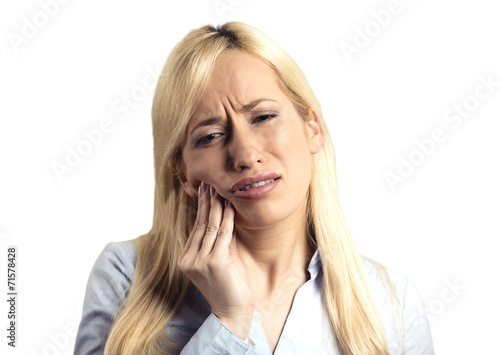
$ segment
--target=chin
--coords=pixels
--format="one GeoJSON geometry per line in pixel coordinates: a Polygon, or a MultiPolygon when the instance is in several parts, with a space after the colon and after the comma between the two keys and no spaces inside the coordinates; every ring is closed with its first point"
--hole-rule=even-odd
{"type": "Polygon", "coordinates": [[[261,211],[254,213],[246,214],[241,214],[236,210],[235,221],[235,225],[242,228],[249,229],[258,230],[267,228],[272,226],[284,219],[283,216],[277,216],[272,213],[265,213],[261,211]]]}
{"type": "Polygon", "coordinates": [[[239,227],[247,229],[260,230],[268,228],[282,222],[288,225],[296,223],[300,219],[305,218],[306,214],[307,198],[305,192],[303,198],[297,199],[299,192],[295,194],[290,194],[284,198],[275,198],[258,201],[254,200],[249,203],[243,201],[237,205],[233,204],[235,211],[235,224],[239,227]]]}

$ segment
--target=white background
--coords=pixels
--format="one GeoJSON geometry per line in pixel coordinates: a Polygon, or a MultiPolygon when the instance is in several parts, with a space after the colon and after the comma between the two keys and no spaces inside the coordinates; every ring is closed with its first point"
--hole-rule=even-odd
{"type": "Polygon", "coordinates": [[[7,303],[0,302],[1,354],[72,354],[87,279],[95,260],[107,242],[129,240],[149,231],[152,219],[154,181],[150,113],[153,90],[141,88],[144,79],[148,87],[157,79],[148,74],[161,68],[171,48],[191,29],[236,19],[258,27],[282,45],[300,65],[321,102],[336,149],[340,197],[349,226],[361,252],[414,280],[429,310],[436,354],[492,354],[497,348],[500,289],[498,285],[499,189],[500,51],[498,9],[491,0],[458,1],[402,0],[384,26],[377,25],[374,14],[392,8],[389,1],[254,1],[245,0],[200,1],[73,1],[43,10],[43,1],[2,2],[0,13],[1,32],[0,104],[0,198],[1,288],[6,300],[6,245],[17,245],[18,322],[16,351],[6,345],[7,303]],[[83,131],[96,129],[105,118],[111,120],[114,128],[73,168],[59,179],[53,168],[54,163],[66,164],[67,153],[86,140],[83,131]],[[391,189],[386,177],[387,171],[397,175],[401,159],[415,161],[413,170],[391,189]],[[469,109],[459,127],[442,116],[466,100],[469,109]],[[415,141],[430,139],[434,129],[441,129],[446,138],[424,154],[415,141]],[[478,89],[483,99],[474,98],[476,87],[490,76],[496,87],[478,89]],[[355,36],[358,40],[357,54],[345,55],[341,46],[355,46],[355,36]],[[123,97],[135,97],[126,113],[123,97]],[[219,3],[229,6],[222,14],[213,6],[219,3]],[[360,46],[361,31],[369,36],[360,46]]]}

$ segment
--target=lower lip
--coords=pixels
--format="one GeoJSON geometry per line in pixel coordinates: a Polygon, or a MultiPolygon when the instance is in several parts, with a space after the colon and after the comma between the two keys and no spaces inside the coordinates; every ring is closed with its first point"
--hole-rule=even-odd
{"type": "Polygon", "coordinates": [[[250,189],[245,191],[236,191],[232,192],[233,196],[237,198],[244,199],[256,199],[261,198],[267,195],[272,191],[273,191],[278,184],[280,180],[280,178],[279,178],[268,184],[250,189]]]}

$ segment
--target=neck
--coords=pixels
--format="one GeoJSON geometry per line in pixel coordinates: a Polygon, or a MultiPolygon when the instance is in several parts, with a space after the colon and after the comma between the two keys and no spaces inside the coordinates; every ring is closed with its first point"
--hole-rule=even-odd
{"type": "Polygon", "coordinates": [[[256,230],[235,226],[237,238],[237,248],[239,256],[248,273],[251,283],[265,292],[270,292],[286,283],[307,280],[307,267],[313,252],[310,248],[307,233],[307,225],[304,200],[304,205],[300,207],[293,214],[286,219],[268,228],[256,230]]]}

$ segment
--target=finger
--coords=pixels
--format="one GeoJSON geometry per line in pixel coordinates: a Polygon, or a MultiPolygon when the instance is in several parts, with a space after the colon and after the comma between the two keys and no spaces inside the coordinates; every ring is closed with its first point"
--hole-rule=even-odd
{"type": "Polygon", "coordinates": [[[214,248],[214,253],[220,253],[227,254],[231,241],[233,237],[234,225],[234,209],[231,203],[227,200],[227,205],[224,210],[223,217],[219,230],[218,236],[214,248]]]}
{"type": "Polygon", "coordinates": [[[190,233],[186,242],[183,252],[181,256],[185,255],[187,251],[190,247],[192,243],[194,232],[195,234],[197,224],[198,224],[200,218],[201,212],[201,208],[202,206],[201,201],[202,193],[203,183],[202,181],[198,188],[198,194],[197,199],[198,197],[197,206],[197,211],[195,221],[193,227],[193,228],[190,233]]]}
{"type": "Polygon", "coordinates": [[[208,218],[210,210],[210,200],[208,190],[208,185],[202,182],[200,186],[198,200],[198,207],[197,214],[193,228],[186,244],[185,251],[187,252],[191,250],[196,253],[199,251],[203,238],[208,221],[208,218]]]}
{"type": "Polygon", "coordinates": [[[205,232],[202,245],[200,251],[202,253],[205,255],[209,254],[212,250],[217,237],[218,232],[220,227],[223,213],[223,209],[220,196],[219,195],[213,186],[210,186],[210,212],[205,232]]]}

